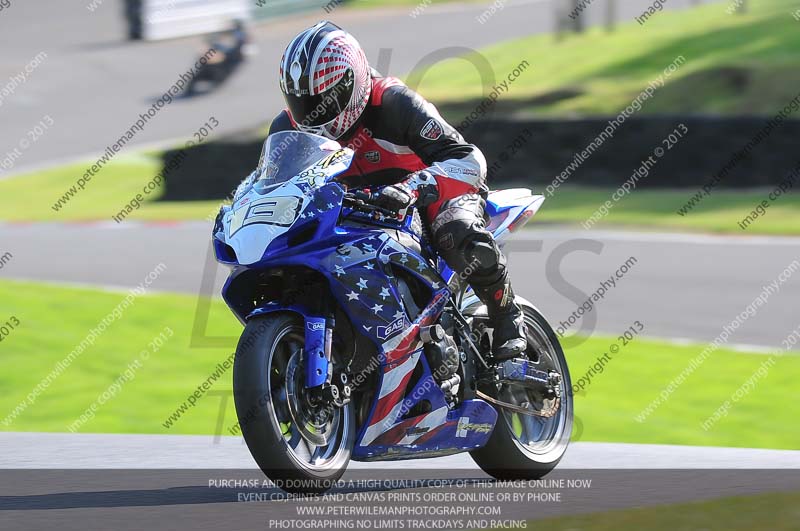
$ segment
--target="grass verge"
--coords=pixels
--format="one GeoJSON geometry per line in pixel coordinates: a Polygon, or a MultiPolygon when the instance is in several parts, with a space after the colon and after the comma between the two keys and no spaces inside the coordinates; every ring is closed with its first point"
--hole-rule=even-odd
{"type": "Polygon", "coordinates": [[[91,181],[59,211],[54,211],[51,207],[82,174],[86,168],[85,162],[47,169],[0,182],[0,219],[12,221],[56,221],[101,220],[112,221],[112,216],[118,213],[138,194],[142,194],[145,200],[144,204],[125,219],[154,219],[163,220],[208,219],[218,212],[220,201],[164,202],[157,201],[164,192],[161,188],[148,195],[143,194],[143,188],[161,169],[161,158],[158,154],[142,153],[120,156],[108,163],[100,174],[91,181]]]}
{"type": "MultiPolygon", "coordinates": [[[[97,409],[93,418],[81,426],[80,432],[212,434],[220,422],[224,432],[236,422],[232,400],[227,401],[220,419],[221,400],[230,396],[232,372],[226,371],[169,430],[163,424],[233,351],[242,328],[220,300],[212,301],[208,335],[231,337],[229,348],[191,348],[190,342],[198,297],[189,295],[165,294],[142,296],[57,378],[9,424],[2,422],[55,366],[124,298],[124,294],[81,288],[61,287],[3,280],[0,284],[0,322],[15,316],[21,323],[0,344],[0,431],[64,432],[114,382],[166,326],[175,334],[136,371],[135,376],[97,409]]],[[[661,342],[637,339],[611,359],[583,392],[576,395],[577,439],[587,441],[710,445],[797,449],[800,433],[792,408],[785,407],[786,393],[800,377],[800,356],[780,356],[766,378],[707,432],[699,426],[766,360],[765,356],[720,349],[707,359],[673,395],[642,424],[634,418],[701,350],[703,346],[676,346],[661,342]]],[[[594,337],[567,351],[574,382],[580,378],[606,350],[613,338],[594,337]]]]}
{"type": "MultiPolygon", "coordinates": [[[[624,197],[610,209],[608,214],[594,226],[626,226],[653,230],[660,229],[740,234],[800,235],[800,195],[789,193],[782,195],[767,208],[763,214],[756,213],[755,220],[745,224],[746,229],[742,230],[738,223],[751,214],[761,201],[768,199],[771,188],[759,189],[735,190],[723,189],[717,190],[687,216],[680,216],[676,213],[693,193],[695,189],[648,189],[638,190],[624,197]]],[[[587,221],[616,191],[611,188],[594,188],[569,186],[560,188],[554,197],[546,200],[542,208],[528,227],[535,227],[537,222],[580,224],[587,221]]]]}
{"type": "MultiPolygon", "coordinates": [[[[517,78],[497,103],[497,111],[505,113],[535,112],[537,116],[614,115],[626,106],[678,56],[684,56],[685,62],[643,107],[642,113],[762,114],[773,115],[796,95],[800,74],[796,67],[800,38],[798,23],[790,14],[798,7],[789,0],[753,0],[748,3],[748,13],[741,15],[729,15],[724,11],[729,3],[719,2],[679,11],[665,10],[653,16],[644,26],[632,21],[618,26],[612,33],[598,27],[557,41],[553,35],[539,35],[502,43],[480,51],[500,80],[526,59],[531,66],[517,78]]],[[[461,117],[484,97],[481,79],[473,65],[460,58],[442,62],[429,69],[419,84],[419,75],[412,73],[408,79],[429,99],[443,105],[447,115],[461,117]]]]}
{"type": "Polygon", "coordinates": [[[541,520],[531,522],[529,528],[557,531],[612,531],[623,530],[674,531],[748,531],[754,529],[768,529],[778,531],[795,530],[800,519],[800,493],[771,493],[759,495],[730,497],[716,500],[620,510],[541,520]]]}

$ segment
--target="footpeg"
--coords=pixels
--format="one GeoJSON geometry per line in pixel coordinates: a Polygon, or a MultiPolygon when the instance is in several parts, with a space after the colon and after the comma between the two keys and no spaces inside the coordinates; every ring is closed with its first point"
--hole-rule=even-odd
{"type": "Polygon", "coordinates": [[[550,397],[560,397],[561,377],[557,372],[553,371],[546,372],[535,368],[529,360],[522,358],[508,360],[497,366],[496,371],[500,383],[506,383],[514,385],[519,385],[537,390],[544,390],[546,395],[550,397]]]}
{"type": "Polygon", "coordinates": [[[496,386],[497,392],[492,394],[497,396],[492,396],[480,390],[476,392],[477,396],[500,407],[525,415],[547,418],[551,418],[559,411],[561,395],[561,376],[555,371],[544,371],[537,369],[531,361],[523,358],[515,358],[502,363],[495,368],[495,378],[492,383],[496,386]],[[538,392],[541,396],[541,407],[536,407],[529,402],[517,403],[512,403],[505,399],[506,395],[511,396],[507,391],[512,387],[522,387],[538,392]]]}

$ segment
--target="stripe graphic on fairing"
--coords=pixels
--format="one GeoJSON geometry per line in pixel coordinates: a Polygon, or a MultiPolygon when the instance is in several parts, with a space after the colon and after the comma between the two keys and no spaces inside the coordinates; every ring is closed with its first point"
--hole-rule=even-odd
{"type": "Polygon", "coordinates": [[[381,392],[382,396],[377,402],[372,415],[372,425],[382,421],[396,403],[401,402],[404,395],[414,367],[419,357],[420,351],[411,356],[415,362],[409,366],[399,367],[396,369],[386,369],[384,375],[381,392]],[[396,371],[399,373],[397,380],[388,384],[395,386],[383,394],[383,386],[387,375],[396,371]]]}
{"type": "Polygon", "coordinates": [[[401,364],[385,373],[381,387],[379,397],[379,399],[384,397],[399,387],[406,375],[412,371],[419,358],[419,353],[415,353],[402,363],[401,364]]]}
{"type": "Polygon", "coordinates": [[[450,427],[456,425],[456,421],[452,420],[444,422],[438,426],[430,430],[426,433],[422,435],[414,441],[418,445],[423,445],[427,443],[432,439],[436,437],[442,432],[446,430],[450,427]]]}
{"type": "Polygon", "coordinates": [[[385,369],[383,376],[379,393],[379,398],[372,416],[372,423],[366,431],[362,444],[368,444],[379,435],[387,430],[394,424],[404,402],[402,399],[407,385],[421,354],[421,349],[411,355],[406,361],[393,368],[385,369]]]}
{"type": "MultiPolygon", "coordinates": [[[[425,415],[421,421],[415,424],[414,428],[429,428],[429,431],[434,429],[443,424],[446,420],[448,408],[444,406],[425,415]]],[[[406,435],[395,444],[402,445],[411,445],[426,433],[420,433],[418,434],[406,435]]]]}
{"type": "Polygon", "coordinates": [[[369,445],[379,436],[390,428],[399,414],[403,404],[402,401],[397,403],[385,417],[379,421],[372,424],[365,430],[361,445],[369,445]]]}
{"type": "Polygon", "coordinates": [[[439,314],[450,295],[449,290],[443,289],[435,295],[429,304],[417,318],[416,322],[402,333],[385,342],[382,347],[387,365],[382,376],[379,398],[371,415],[372,421],[365,431],[360,444],[365,446],[371,443],[382,434],[394,427],[405,403],[402,399],[414,369],[422,353],[422,343],[419,337],[419,327],[429,325],[439,314]],[[388,369],[393,362],[398,362],[410,352],[410,358],[388,369]]]}

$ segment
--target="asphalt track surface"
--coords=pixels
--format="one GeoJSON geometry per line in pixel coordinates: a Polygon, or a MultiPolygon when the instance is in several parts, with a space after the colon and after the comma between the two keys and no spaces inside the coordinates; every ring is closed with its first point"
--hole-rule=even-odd
{"type": "MultiPolygon", "coordinates": [[[[292,521],[288,528],[299,529],[297,522],[308,524],[316,518],[298,513],[300,506],[343,507],[496,507],[503,512],[490,518],[511,522],[557,516],[775,492],[796,491],[800,486],[800,452],[789,451],[593,443],[573,443],[558,469],[546,477],[550,484],[514,486],[495,483],[463,454],[445,458],[389,463],[352,463],[342,481],[324,498],[306,499],[291,498],[263,479],[239,438],[225,437],[215,442],[212,437],[197,436],[58,434],[0,433],[0,513],[6,529],[274,529],[277,521],[292,521]],[[525,503],[503,502],[497,495],[515,491],[530,496],[525,503]],[[412,502],[393,500],[391,496],[423,496],[412,502]],[[475,501],[491,492],[496,496],[491,503],[475,501]],[[558,498],[535,498],[536,494],[557,494],[558,498]],[[446,499],[447,494],[466,495],[465,499],[446,499]],[[569,480],[577,480],[582,487],[569,486],[569,480]]],[[[350,528],[344,522],[384,520],[391,517],[325,516],[336,523],[311,528],[326,529],[350,528]]],[[[437,516],[415,516],[411,520],[445,521],[437,516]]]]}
{"type": "MultiPolygon", "coordinates": [[[[69,160],[94,158],[112,144],[208,49],[202,36],[147,43],[125,41],[121,0],[105,0],[91,13],[87,8],[90,0],[17,0],[0,13],[0,88],[21,71],[41,51],[47,56],[0,106],[0,158],[10,151],[48,114],[55,124],[16,159],[13,167],[0,170],[1,177],[69,160]]],[[[330,15],[321,10],[265,23],[254,28],[253,36],[257,53],[219,90],[207,96],[178,100],[163,108],[121,152],[129,152],[131,147],[185,141],[213,115],[221,124],[215,135],[263,125],[283,108],[277,88],[277,66],[284,47],[299,30],[327,17],[350,30],[359,38],[371,63],[385,74],[403,75],[418,65],[431,63],[464,48],[479,49],[495,42],[554,30],[554,0],[505,0],[505,7],[482,25],[477,20],[490,2],[431,6],[415,19],[410,16],[412,6],[373,10],[335,9],[330,15]]],[[[652,0],[618,0],[618,20],[631,20],[650,6],[652,0]]],[[[598,2],[582,15],[589,25],[603,20],[604,7],[598,2]]],[[[685,8],[691,0],[670,0],[665,9],[685,8]]],[[[520,60],[527,59],[535,67],[536,59],[519,50],[520,60]]],[[[508,72],[494,72],[499,80],[508,72]]]]}
{"type": "MultiPolygon", "coordinates": [[[[0,432],[0,470],[13,469],[251,469],[256,466],[241,437],[221,436],[84,434],[0,432]]],[[[738,448],[606,443],[573,442],[559,465],[559,469],[800,469],[800,451],[738,448]]],[[[416,469],[480,470],[466,453],[452,456],[408,461],[392,461],[377,463],[351,462],[349,469],[359,470],[380,469],[405,469],[411,462],[416,469]]]]}
{"type": "MultiPolygon", "coordinates": [[[[644,325],[644,335],[705,342],[714,340],[772,283],[778,286],[752,316],[744,316],[727,339],[729,343],[766,352],[781,347],[782,340],[798,326],[797,303],[800,298],[800,262],[781,284],[777,279],[800,255],[800,237],[748,237],[605,231],[585,231],[536,225],[535,218],[526,230],[514,236],[507,246],[515,291],[536,304],[556,328],[572,314],[628,261],[628,270],[583,317],[576,319],[567,332],[619,334],[638,320],[644,325]]],[[[151,290],[218,296],[228,270],[214,262],[210,252],[210,223],[192,222],[169,225],[151,225],[129,222],[119,225],[111,222],[98,225],[64,224],[0,225],[0,234],[6,250],[15,256],[0,272],[0,277],[93,285],[123,290],[140,284],[159,262],[168,267],[152,285],[151,290]]]]}

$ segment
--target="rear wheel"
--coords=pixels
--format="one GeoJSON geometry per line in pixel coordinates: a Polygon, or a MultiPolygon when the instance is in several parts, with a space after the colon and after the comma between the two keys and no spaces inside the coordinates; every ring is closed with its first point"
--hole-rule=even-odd
{"type": "Polygon", "coordinates": [[[281,488],[291,492],[321,492],[330,488],[343,474],[349,461],[355,435],[354,417],[351,405],[339,408],[313,400],[304,386],[303,352],[304,338],[303,319],[293,314],[268,314],[249,321],[239,342],[234,365],[234,393],[236,410],[243,436],[253,457],[263,472],[281,488]]]}
{"type": "MultiPolygon", "coordinates": [[[[523,310],[527,331],[528,346],[525,356],[534,363],[536,368],[545,372],[554,371],[560,375],[560,404],[557,412],[550,418],[531,416],[497,406],[498,418],[495,428],[488,442],[484,447],[471,452],[472,459],[487,473],[500,480],[525,479],[536,479],[545,475],[555,467],[564,455],[571,435],[573,423],[573,407],[570,378],[564,353],[553,330],[542,315],[533,307],[528,304],[520,304],[523,310]]],[[[541,410],[547,397],[541,392],[516,386],[502,385],[498,388],[483,389],[487,394],[502,401],[527,408],[541,410]]]]}

